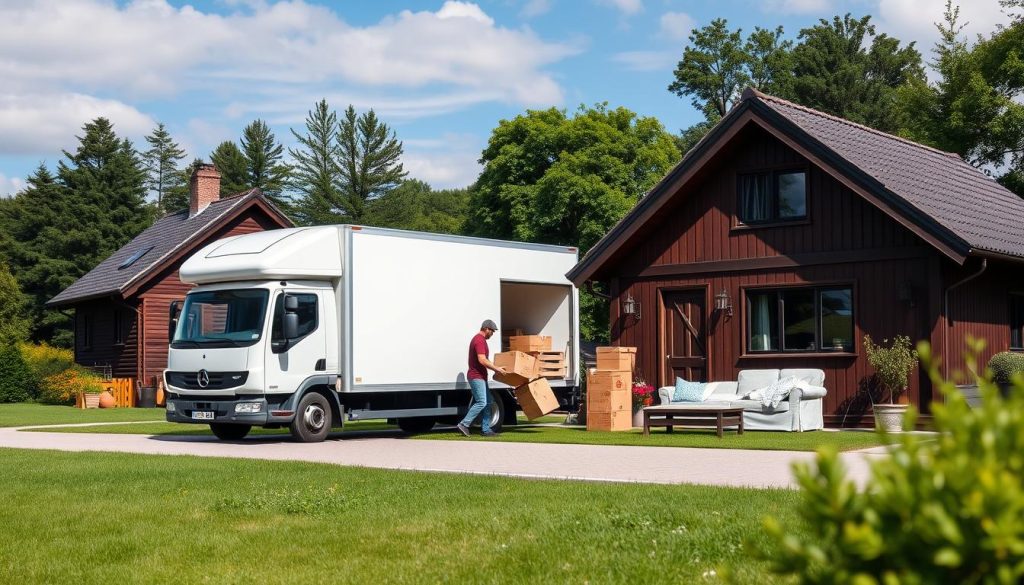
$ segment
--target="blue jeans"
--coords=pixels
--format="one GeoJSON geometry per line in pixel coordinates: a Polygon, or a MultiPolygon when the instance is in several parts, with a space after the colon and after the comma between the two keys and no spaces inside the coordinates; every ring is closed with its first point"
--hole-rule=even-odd
{"type": "Polygon", "coordinates": [[[461,423],[465,427],[470,427],[477,417],[481,415],[481,422],[482,432],[486,433],[490,432],[489,394],[486,380],[476,379],[469,379],[473,399],[473,403],[461,423]]]}

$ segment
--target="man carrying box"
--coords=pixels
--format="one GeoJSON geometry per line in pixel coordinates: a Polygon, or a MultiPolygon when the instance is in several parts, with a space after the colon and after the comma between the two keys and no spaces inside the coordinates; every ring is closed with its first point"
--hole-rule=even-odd
{"type": "Polygon", "coordinates": [[[457,426],[458,430],[465,436],[470,436],[469,428],[477,416],[481,416],[482,436],[495,436],[499,434],[491,431],[488,413],[489,401],[489,395],[487,381],[487,369],[502,374],[506,373],[504,368],[496,367],[489,359],[489,350],[487,342],[498,328],[493,321],[488,319],[481,324],[480,331],[472,338],[469,349],[469,366],[467,374],[473,398],[473,403],[463,420],[457,426]]]}

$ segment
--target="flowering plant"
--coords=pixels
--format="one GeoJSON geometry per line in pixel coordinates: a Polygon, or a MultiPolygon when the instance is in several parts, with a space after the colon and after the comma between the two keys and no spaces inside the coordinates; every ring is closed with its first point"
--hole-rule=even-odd
{"type": "Polygon", "coordinates": [[[642,380],[637,380],[633,382],[632,391],[632,404],[634,412],[638,411],[647,406],[653,405],[654,401],[653,395],[655,390],[653,386],[642,380]]]}

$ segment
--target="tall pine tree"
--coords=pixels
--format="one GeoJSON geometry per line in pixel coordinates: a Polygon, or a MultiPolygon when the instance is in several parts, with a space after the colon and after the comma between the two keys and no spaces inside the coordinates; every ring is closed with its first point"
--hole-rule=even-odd
{"type": "Polygon", "coordinates": [[[186,157],[185,152],[172,138],[161,121],[145,139],[151,147],[141,155],[147,172],[147,186],[156,196],[156,207],[161,212],[165,209],[164,200],[168,194],[181,185],[181,173],[178,169],[178,162],[186,157]]]}
{"type": "MultiPolygon", "coordinates": [[[[177,171],[177,177],[175,186],[169,190],[164,200],[163,209],[169,212],[174,212],[189,208],[190,188],[190,180],[192,175],[203,163],[202,159],[196,158],[193,161],[183,168],[177,171]]],[[[222,194],[223,192],[223,179],[222,181],[222,194]]]]}
{"type": "Polygon", "coordinates": [[[222,197],[236,194],[255,186],[249,181],[246,157],[233,141],[224,141],[216,147],[210,156],[212,162],[221,174],[220,193],[222,197]]]}
{"type": "Polygon", "coordinates": [[[244,128],[241,143],[241,149],[246,161],[247,180],[250,187],[257,187],[285,212],[290,210],[290,202],[283,192],[289,182],[291,168],[280,161],[284,150],[282,145],[277,143],[274,135],[264,121],[257,119],[244,128]]]}
{"type": "Polygon", "coordinates": [[[341,181],[341,196],[337,212],[338,220],[348,223],[361,223],[366,216],[366,202],[383,195],[396,187],[407,174],[400,161],[403,150],[402,144],[386,124],[380,122],[372,109],[358,116],[353,106],[349,105],[339,125],[339,146],[341,181]]]}
{"type": "Polygon", "coordinates": [[[321,224],[334,222],[337,218],[337,212],[341,207],[339,186],[341,179],[339,160],[337,114],[329,108],[326,100],[320,100],[308,114],[305,122],[306,134],[300,134],[293,129],[292,133],[300,147],[288,151],[295,162],[293,173],[294,185],[301,195],[294,205],[294,215],[299,222],[305,224],[321,224]]]}

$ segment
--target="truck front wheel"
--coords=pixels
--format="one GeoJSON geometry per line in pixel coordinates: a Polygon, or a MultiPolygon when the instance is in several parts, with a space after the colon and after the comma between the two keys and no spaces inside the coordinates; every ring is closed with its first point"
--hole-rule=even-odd
{"type": "Polygon", "coordinates": [[[248,434],[251,429],[251,425],[219,423],[210,423],[211,430],[218,439],[225,440],[241,440],[248,434]]]}
{"type": "Polygon", "coordinates": [[[301,442],[321,442],[326,438],[330,431],[332,425],[331,416],[331,410],[325,398],[316,392],[309,392],[300,401],[294,419],[290,425],[290,432],[295,439],[301,442]]]}

